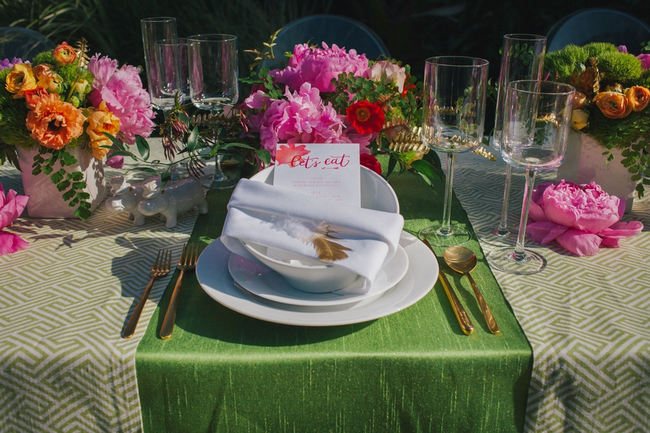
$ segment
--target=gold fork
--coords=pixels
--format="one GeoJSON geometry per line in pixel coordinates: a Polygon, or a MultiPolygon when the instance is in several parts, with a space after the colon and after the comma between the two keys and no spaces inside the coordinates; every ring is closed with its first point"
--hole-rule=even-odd
{"type": "Polygon", "coordinates": [[[185,271],[194,269],[195,268],[199,253],[199,246],[196,244],[186,244],[177,264],[177,268],[180,272],[172,292],[168,307],[162,323],[159,336],[163,339],[169,339],[173,331],[175,320],[179,294],[180,294],[180,287],[185,271]]]}
{"type": "Polygon", "coordinates": [[[171,264],[171,251],[168,249],[161,249],[158,253],[150,272],[151,278],[137,304],[123,331],[123,337],[128,338],[132,337],[135,331],[140,316],[154,282],[156,279],[166,275],[170,272],[171,264]]]}

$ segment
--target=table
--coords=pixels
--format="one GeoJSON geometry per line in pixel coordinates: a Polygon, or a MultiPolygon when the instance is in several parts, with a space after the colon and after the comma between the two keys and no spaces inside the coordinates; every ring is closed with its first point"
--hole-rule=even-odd
{"type": "MultiPolygon", "coordinates": [[[[212,211],[194,226],[195,214],[186,215],[172,231],[155,220],[135,229],[124,215],[101,209],[86,222],[20,219],[11,229],[22,232],[33,245],[23,252],[0,258],[4,296],[0,302],[0,431],[391,431],[643,431],[648,412],[649,316],[648,231],[626,241],[623,249],[604,251],[594,258],[572,258],[553,248],[544,248],[551,270],[562,268],[560,275],[568,280],[559,285],[553,272],[525,278],[480,272],[477,278],[504,331],[502,337],[488,334],[465,278],[451,277],[478,330],[469,337],[461,333],[438,283],[423,300],[406,310],[368,323],[331,328],[307,328],[268,324],[239,315],[210,300],[188,274],[173,339],[164,342],[155,336],[162,319],[157,303],[164,309],[169,294],[161,295],[174,276],[157,282],[133,340],[118,337],[128,314],[148,278],[147,271],[159,246],[173,246],[176,258],[188,236],[206,244],[219,235],[223,212],[212,211]],[[626,315],[620,317],[619,306],[627,306],[626,315]],[[603,264],[616,263],[612,273],[603,264]]],[[[472,155],[458,157],[456,192],[477,231],[496,222],[500,201],[503,167],[472,155]]],[[[392,180],[411,231],[438,217],[442,191],[440,181],[433,191],[411,174],[392,180]]],[[[20,189],[15,170],[0,166],[0,180],[5,186],[20,189]]],[[[648,199],[635,206],[635,218],[648,222],[648,199]]],[[[211,194],[211,210],[224,208],[228,194],[211,194]]],[[[495,246],[482,239],[480,246],[486,251],[495,246]]],[[[453,216],[463,216],[463,209],[456,203],[453,216]]],[[[513,209],[521,197],[513,196],[513,209]]],[[[479,251],[478,241],[469,245],[479,251]]]]}

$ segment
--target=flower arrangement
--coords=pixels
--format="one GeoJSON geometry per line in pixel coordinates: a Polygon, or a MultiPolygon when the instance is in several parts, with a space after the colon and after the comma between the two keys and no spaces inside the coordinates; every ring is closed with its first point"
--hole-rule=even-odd
{"type": "Polygon", "coordinates": [[[573,84],[577,91],[573,103],[572,128],[590,134],[606,147],[603,153],[610,162],[614,157],[611,151],[614,147],[621,149],[624,158],[621,162],[630,172],[632,180],[639,181],[636,189],[640,197],[644,196],[644,186],[650,183],[646,177],[650,172],[650,107],[650,54],[640,54],[636,56],[627,52],[627,48],[623,46],[618,47],[609,43],[594,42],[582,46],[568,45],[563,49],[546,54],[544,67],[548,78],[573,84]]]}
{"type": "MultiPolygon", "coordinates": [[[[68,204],[76,208],[75,216],[85,220],[90,214],[89,195],[83,190],[86,186],[81,172],[67,172],[63,167],[75,165],[78,161],[69,151],[75,147],[91,153],[96,160],[104,160],[112,149],[112,141],[106,134],[116,136],[127,143],[134,144],[137,136],[149,136],[154,127],[154,114],[148,93],[144,90],[139,75],[139,69],[129,65],[118,66],[117,61],[98,54],[88,57],[86,44],[83,39],[74,48],[65,41],[52,50],[39,53],[30,62],[20,59],[4,60],[0,62],[0,119],[0,162],[8,160],[18,167],[16,155],[17,148],[38,149],[32,167],[32,175],[42,173],[49,176],[68,204]],[[58,162],[62,168],[55,170],[54,164],[58,162]]],[[[110,165],[114,162],[110,159],[106,163],[110,165]]]]}
{"type": "Polygon", "coordinates": [[[578,256],[589,256],[597,254],[601,246],[613,248],[618,247],[621,239],[639,234],[644,227],[640,221],[620,222],[624,209],[624,202],[615,196],[611,196],[602,190],[600,186],[594,183],[580,185],[562,180],[556,183],[546,182],[540,184],[533,190],[529,216],[532,222],[527,225],[527,235],[536,242],[546,244],[554,241],[571,253],[578,256]]]}
{"type": "MultiPolygon", "coordinates": [[[[241,106],[248,132],[259,136],[260,145],[274,157],[277,143],[318,143],[347,142],[360,144],[361,164],[381,174],[382,170],[377,155],[389,155],[386,176],[397,166],[414,168],[421,173],[431,174],[430,163],[422,159],[429,149],[420,142],[417,126],[421,123],[422,110],[416,79],[410,73],[410,67],[395,60],[370,60],[353,49],[347,50],[336,45],[328,46],[324,41],[320,47],[299,44],[295,46],[286,67],[272,70],[262,67],[244,82],[252,84],[252,90],[241,106]]],[[[259,61],[266,55],[257,51],[259,61]]],[[[265,46],[272,47],[272,42],[265,46]]]]}

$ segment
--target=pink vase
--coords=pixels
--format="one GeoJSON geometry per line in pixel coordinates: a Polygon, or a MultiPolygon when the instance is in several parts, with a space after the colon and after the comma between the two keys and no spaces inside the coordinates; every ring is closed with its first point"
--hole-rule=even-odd
{"type": "MultiPolygon", "coordinates": [[[[37,218],[76,218],[74,214],[76,207],[71,207],[62,197],[63,193],[59,191],[48,175],[41,173],[37,175],[32,174],[33,157],[38,153],[38,149],[28,149],[18,148],[18,154],[24,193],[30,197],[27,206],[27,212],[30,217],[37,218]]],[[[105,197],[107,190],[104,181],[103,163],[92,157],[91,153],[85,149],[73,148],[74,149],[65,149],[77,159],[77,164],[73,166],[65,166],[66,172],[81,171],[87,187],[83,190],[90,195],[91,211],[95,209],[105,197]]],[[[53,167],[53,173],[60,169],[60,165],[57,161],[53,167]]]]}

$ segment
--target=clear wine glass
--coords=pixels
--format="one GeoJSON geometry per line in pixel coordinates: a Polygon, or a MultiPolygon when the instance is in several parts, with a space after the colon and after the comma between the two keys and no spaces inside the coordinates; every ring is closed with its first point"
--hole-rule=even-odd
{"type": "MultiPolygon", "coordinates": [[[[509,82],[517,80],[540,80],[543,68],[543,63],[546,47],[546,36],[532,34],[506,34],[503,38],[502,55],[501,60],[493,137],[493,144],[499,150],[502,144],[503,122],[505,104],[504,104],[507,86],[509,82]]],[[[502,206],[498,226],[493,233],[500,237],[506,237],[511,233],[508,225],[509,203],[512,172],[512,167],[507,164],[506,169],[502,206]]]]}
{"type": "Polygon", "coordinates": [[[507,164],[524,169],[526,181],[516,246],[499,249],[486,255],[491,267],[505,272],[522,275],[537,273],[545,267],[546,261],[542,255],[525,247],[525,238],[528,215],[535,178],[539,171],[549,171],[557,169],[562,163],[566,149],[566,140],[570,124],[573,94],[575,90],[571,85],[547,81],[527,80],[511,81],[507,87],[504,107],[502,155],[507,164]]]}
{"type": "Polygon", "coordinates": [[[451,207],[453,191],[454,161],[456,153],[470,151],[479,145],[483,136],[485,112],[485,105],[488,69],[489,61],[479,58],[456,56],[440,56],[427,59],[425,63],[423,104],[424,112],[421,136],[424,143],[435,150],[447,152],[447,169],[442,220],[420,231],[420,236],[425,237],[433,245],[446,246],[464,243],[470,239],[470,233],[464,226],[451,222],[451,207]]]}
{"type": "Polygon", "coordinates": [[[187,86],[183,86],[183,61],[187,62],[187,57],[183,58],[183,46],[180,39],[172,40],[165,40],[157,40],[154,45],[155,64],[157,69],[152,73],[155,77],[156,86],[152,86],[151,95],[153,101],[166,113],[173,108],[175,99],[178,96],[180,102],[182,102],[186,94],[189,99],[187,86]]]}
{"type": "MultiPolygon", "coordinates": [[[[238,99],[238,63],[237,36],[225,34],[202,34],[188,37],[189,47],[188,59],[189,63],[190,98],[194,106],[201,110],[205,110],[213,114],[221,113],[225,107],[234,105],[238,99]]],[[[223,171],[221,165],[224,155],[220,150],[216,155],[216,164],[214,176],[208,187],[212,189],[230,188],[236,183],[237,178],[226,175],[223,171]]],[[[216,132],[211,138],[214,146],[218,146],[216,132]]]]}
{"type": "Polygon", "coordinates": [[[141,19],[141,27],[143,46],[145,65],[148,88],[152,104],[156,108],[164,112],[168,111],[173,107],[174,101],[174,95],[165,95],[160,80],[160,75],[161,67],[159,63],[159,59],[156,53],[156,41],[164,40],[171,41],[177,39],[177,25],[176,18],[172,17],[151,17],[141,19]]]}

